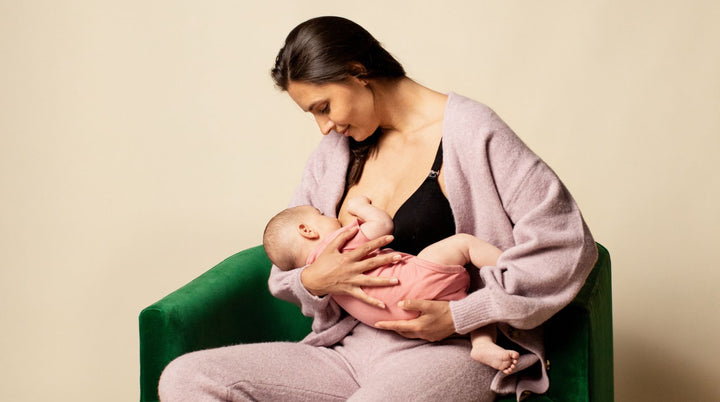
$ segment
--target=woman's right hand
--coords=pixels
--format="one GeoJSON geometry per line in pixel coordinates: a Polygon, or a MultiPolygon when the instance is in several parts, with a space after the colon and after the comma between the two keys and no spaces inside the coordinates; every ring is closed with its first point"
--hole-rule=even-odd
{"type": "Polygon", "coordinates": [[[345,230],[332,240],[314,262],[305,268],[301,274],[301,281],[304,287],[312,294],[316,296],[324,296],[328,294],[344,294],[352,296],[364,302],[385,309],[384,303],[379,300],[369,296],[360,288],[364,286],[392,286],[398,284],[397,278],[367,276],[364,272],[400,259],[400,255],[396,253],[379,254],[370,258],[363,259],[370,253],[388,244],[393,240],[393,236],[389,235],[372,240],[354,250],[343,253],[341,250],[345,243],[357,233],[358,228],[354,227],[349,230],[345,230]]]}

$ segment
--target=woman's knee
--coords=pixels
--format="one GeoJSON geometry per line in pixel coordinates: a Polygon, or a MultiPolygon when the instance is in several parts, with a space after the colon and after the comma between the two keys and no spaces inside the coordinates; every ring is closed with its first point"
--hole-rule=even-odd
{"type": "Polygon", "coordinates": [[[188,400],[193,400],[199,390],[205,388],[199,385],[207,378],[203,372],[205,366],[201,353],[195,352],[180,356],[172,361],[166,366],[161,375],[158,386],[158,392],[161,400],[165,402],[188,400]]]}

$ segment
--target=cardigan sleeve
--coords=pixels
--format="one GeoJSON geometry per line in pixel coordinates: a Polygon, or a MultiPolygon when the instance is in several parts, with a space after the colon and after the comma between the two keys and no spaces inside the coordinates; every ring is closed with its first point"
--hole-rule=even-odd
{"type": "Polygon", "coordinates": [[[531,329],[537,327],[570,302],[580,290],[597,257],[597,249],[592,237],[580,214],[562,184],[548,176],[543,167],[538,166],[522,181],[524,188],[516,196],[506,210],[514,223],[513,234],[515,245],[505,250],[498,260],[497,266],[481,267],[480,273],[484,286],[471,294],[465,299],[453,303],[452,310],[457,332],[465,333],[492,322],[503,322],[520,329],[531,329]]]}
{"type": "Polygon", "coordinates": [[[580,290],[597,257],[596,245],[573,198],[554,172],[538,157],[488,108],[482,119],[483,128],[474,132],[474,137],[457,153],[460,158],[473,158],[474,162],[463,165],[474,167],[460,174],[468,186],[476,186],[475,193],[462,195],[473,217],[474,232],[481,231],[483,225],[506,226],[507,235],[500,236],[503,252],[495,266],[483,267],[479,270],[483,286],[462,300],[451,302],[451,310],[457,332],[464,333],[491,323],[503,322],[519,329],[531,329],[539,326],[571,301],[580,290]]]}

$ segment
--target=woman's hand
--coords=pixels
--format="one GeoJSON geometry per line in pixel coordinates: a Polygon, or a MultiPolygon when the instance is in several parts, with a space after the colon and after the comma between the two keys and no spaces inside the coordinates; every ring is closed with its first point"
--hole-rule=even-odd
{"type": "Polygon", "coordinates": [[[381,329],[392,330],[407,338],[415,338],[424,339],[430,341],[440,341],[455,333],[455,329],[448,301],[424,300],[406,300],[399,303],[399,307],[407,310],[418,311],[421,315],[417,318],[412,320],[382,321],[376,323],[375,327],[381,329]]]}
{"type": "Polygon", "coordinates": [[[363,273],[367,271],[400,259],[400,255],[392,253],[378,255],[370,258],[363,259],[370,253],[390,243],[394,238],[390,235],[381,237],[368,242],[354,250],[344,253],[340,252],[345,243],[357,233],[358,228],[354,227],[341,233],[329,243],[325,250],[319,255],[315,262],[306,267],[301,274],[301,282],[309,292],[316,296],[324,296],[328,294],[344,294],[352,296],[364,302],[385,309],[384,303],[379,300],[369,296],[360,288],[364,286],[392,286],[398,284],[398,280],[394,278],[368,276],[363,273]]]}

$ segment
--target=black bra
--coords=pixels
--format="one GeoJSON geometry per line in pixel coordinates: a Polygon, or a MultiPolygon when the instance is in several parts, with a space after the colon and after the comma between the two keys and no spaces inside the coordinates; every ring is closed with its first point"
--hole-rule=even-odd
{"type": "Polygon", "coordinates": [[[428,245],[455,234],[455,226],[453,214],[447,199],[442,192],[438,181],[438,177],[443,160],[442,145],[441,141],[429,175],[414,193],[402,204],[393,217],[394,227],[394,241],[386,246],[395,250],[415,255],[428,245]]]}

